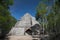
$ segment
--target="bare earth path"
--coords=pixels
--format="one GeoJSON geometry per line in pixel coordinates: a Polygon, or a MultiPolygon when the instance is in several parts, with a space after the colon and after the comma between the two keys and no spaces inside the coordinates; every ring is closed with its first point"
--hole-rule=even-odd
{"type": "Polygon", "coordinates": [[[9,40],[32,40],[32,37],[30,36],[9,36],[9,40]]]}

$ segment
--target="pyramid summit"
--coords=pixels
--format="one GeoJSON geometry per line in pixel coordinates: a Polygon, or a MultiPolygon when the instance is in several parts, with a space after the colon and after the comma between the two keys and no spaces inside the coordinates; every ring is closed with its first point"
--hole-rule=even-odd
{"type": "Polygon", "coordinates": [[[32,17],[29,13],[25,13],[23,17],[22,16],[20,20],[26,19],[26,20],[31,18],[32,17]]]}
{"type": "Polygon", "coordinates": [[[28,13],[25,13],[24,17],[25,16],[32,16],[28,13]]]}

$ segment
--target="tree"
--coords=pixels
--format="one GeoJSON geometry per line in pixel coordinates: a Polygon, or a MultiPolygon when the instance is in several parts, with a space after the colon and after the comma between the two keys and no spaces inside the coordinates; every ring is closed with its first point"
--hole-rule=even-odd
{"type": "MultiPolygon", "coordinates": [[[[60,0],[55,0],[54,5],[52,6],[52,12],[50,14],[48,14],[47,19],[48,19],[48,29],[49,31],[48,31],[51,37],[51,35],[54,35],[50,38],[50,40],[52,39],[52,40],[57,40],[56,38],[56,35],[59,35],[60,36],[59,34],[60,34],[60,29],[59,29],[60,28],[60,21],[59,20],[60,20],[60,0]],[[51,34],[52,33],[52,34],[51,34]],[[55,36],[55,37],[54,36],[55,36]],[[53,39],[52,39],[53,38],[53,39]]],[[[58,40],[59,40],[59,39],[58,40]]]]}
{"type": "MultiPolygon", "coordinates": [[[[35,18],[36,16],[36,20],[40,23],[43,28],[43,31],[47,26],[47,21],[46,17],[47,11],[47,4],[43,3],[45,2],[40,2],[40,3],[37,8],[37,12],[35,18]]],[[[44,34],[44,31],[43,32],[44,34]]]]}
{"type": "MultiPolygon", "coordinates": [[[[52,6],[51,11],[49,13],[46,14],[47,11],[46,11],[46,9],[45,9],[46,7],[45,6],[38,6],[38,9],[37,10],[36,18],[40,22],[40,24],[43,22],[43,24],[46,22],[46,19],[47,19],[48,25],[47,26],[48,33],[50,35],[50,40],[55,40],[57,35],[58,36],[57,38],[59,38],[60,37],[60,29],[59,29],[60,28],[60,0],[54,0],[54,2],[52,6]],[[43,8],[41,9],[41,7],[43,8]],[[45,17],[47,18],[45,19],[45,17]],[[42,22],[41,22],[42,19],[42,22]],[[43,21],[43,20],[45,20],[43,21]],[[42,10],[43,9],[43,10],[42,10]],[[44,21],[45,21],[45,22],[44,21]]],[[[43,5],[46,3],[42,4],[43,5]]],[[[41,4],[40,5],[41,5],[41,4]]],[[[44,27],[45,27],[45,26],[44,27]]],[[[59,40],[59,39],[58,40],[59,40]]]]}
{"type": "Polygon", "coordinates": [[[15,24],[16,20],[13,16],[12,18],[10,11],[9,13],[9,6],[12,5],[13,1],[14,0],[0,0],[0,28],[1,32],[0,35],[1,33],[0,37],[3,38],[9,31],[14,24],[15,24]]]}

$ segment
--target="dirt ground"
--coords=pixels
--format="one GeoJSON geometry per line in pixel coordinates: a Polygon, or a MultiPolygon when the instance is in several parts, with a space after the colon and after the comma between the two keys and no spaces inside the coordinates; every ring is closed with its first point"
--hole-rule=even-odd
{"type": "Polygon", "coordinates": [[[32,37],[30,36],[9,36],[9,40],[32,40],[32,37]]]}

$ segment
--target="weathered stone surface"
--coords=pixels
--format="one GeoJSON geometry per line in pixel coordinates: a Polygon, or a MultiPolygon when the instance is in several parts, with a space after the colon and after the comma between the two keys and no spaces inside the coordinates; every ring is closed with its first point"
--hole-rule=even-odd
{"type": "Polygon", "coordinates": [[[30,14],[26,13],[19,21],[18,20],[15,26],[16,27],[26,27],[31,26],[31,22],[32,18],[30,14]],[[28,25],[27,26],[27,24],[28,24],[28,25]]]}
{"type": "Polygon", "coordinates": [[[33,17],[28,13],[27,13],[18,21],[17,22],[14,27],[13,27],[9,33],[9,34],[14,35],[24,35],[25,31],[31,27],[32,27],[36,24],[40,24],[36,21],[35,17],[33,17]]]}
{"type": "Polygon", "coordinates": [[[14,28],[16,27],[12,28],[12,29],[9,34],[13,36],[14,35],[19,36],[23,36],[24,34],[24,28],[14,28]]]}

